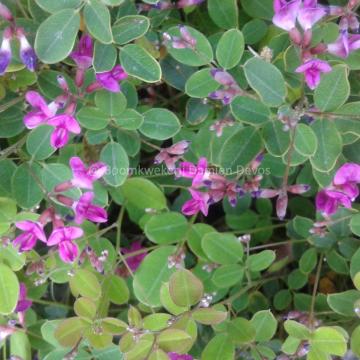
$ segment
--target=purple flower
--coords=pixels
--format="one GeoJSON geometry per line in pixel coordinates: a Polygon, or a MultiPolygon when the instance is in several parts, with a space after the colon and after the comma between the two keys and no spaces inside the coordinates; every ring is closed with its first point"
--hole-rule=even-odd
{"type": "Polygon", "coordinates": [[[223,132],[223,129],[227,127],[231,127],[234,125],[234,121],[230,119],[225,118],[217,121],[209,127],[210,131],[215,131],[217,137],[221,137],[223,132]]]}
{"type": "Polygon", "coordinates": [[[285,30],[289,31],[295,27],[297,18],[301,4],[301,0],[295,0],[291,1],[283,0],[274,0],[274,10],[275,14],[273,18],[273,22],[276,26],[285,30]]]}
{"type": "Polygon", "coordinates": [[[200,211],[206,216],[208,215],[209,202],[210,198],[209,194],[204,192],[197,191],[193,189],[189,189],[189,191],[193,199],[186,201],[182,207],[182,213],[188,216],[196,214],[200,211]]]}
{"type": "Polygon", "coordinates": [[[83,230],[77,227],[73,227],[61,227],[54,229],[48,240],[47,244],[48,246],[59,245],[59,255],[62,260],[67,263],[71,263],[77,258],[78,254],[78,246],[72,241],[83,236],[83,230]]]}
{"type": "Polygon", "coordinates": [[[87,168],[79,157],[72,157],[69,163],[73,173],[73,178],[71,181],[72,184],[81,188],[88,189],[93,189],[93,182],[99,179],[106,173],[107,169],[107,165],[101,162],[99,162],[92,164],[87,168]]]}
{"type": "Polygon", "coordinates": [[[196,45],[196,40],[190,33],[187,28],[183,25],[179,25],[180,37],[176,36],[172,36],[167,33],[163,33],[163,37],[165,44],[170,43],[173,48],[178,49],[194,49],[196,45]]]}
{"type": "Polygon", "coordinates": [[[360,35],[352,35],[354,34],[349,35],[347,31],[348,30],[345,30],[341,31],[339,36],[335,43],[329,44],[328,43],[327,49],[330,54],[340,57],[345,58],[347,58],[351,52],[356,50],[360,48],[360,35]]]}
{"type": "Polygon", "coordinates": [[[186,8],[186,7],[199,5],[205,1],[206,0],[179,0],[176,5],[178,9],[179,8],[186,8]]]}
{"type": "Polygon", "coordinates": [[[331,72],[332,69],[330,65],[325,61],[317,59],[312,59],[299,66],[295,71],[298,73],[304,73],[305,77],[305,80],[309,88],[313,90],[319,85],[321,78],[321,73],[326,73],[331,72]]]}
{"type": "Polygon", "coordinates": [[[51,136],[50,142],[52,147],[56,148],[56,149],[64,147],[68,143],[69,139],[69,134],[72,133],[77,134],[81,133],[81,129],[76,119],[72,115],[66,114],[61,114],[54,117],[46,122],[50,125],[56,127],[51,136]]]}
{"type": "MultiPolygon", "coordinates": [[[[147,254],[146,252],[128,257],[127,256],[126,261],[129,267],[133,272],[136,271],[147,254]]],[[[135,252],[140,250],[145,249],[145,248],[141,246],[141,241],[134,241],[129,248],[122,248],[121,251],[123,254],[127,254],[135,252]]]]}
{"type": "Polygon", "coordinates": [[[11,48],[11,44],[10,44],[13,34],[12,30],[8,26],[3,32],[3,38],[0,49],[0,75],[3,75],[11,61],[12,53],[11,48]]]}
{"type": "Polygon", "coordinates": [[[20,283],[20,288],[18,301],[15,310],[15,312],[24,312],[29,309],[32,305],[32,301],[28,300],[27,297],[27,289],[25,284],[24,283],[20,283]]]}
{"type": "Polygon", "coordinates": [[[13,243],[15,246],[19,246],[19,251],[21,252],[25,251],[29,251],[35,247],[37,240],[39,240],[46,243],[46,237],[41,223],[26,220],[24,221],[15,222],[15,226],[19,229],[23,231],[23,233],[14,239],[13,243]]]}
{"type": "Polygon", "coordinates": [[[87,192],[82,195],[78,201],[74,202],[73,207],[75,214],[75,223],[80,224],[86,219],[98,223],[107,222],[108,218],[107,217],[107,212],[102,208],[93,204],[92,203],[94,196],[94,192],[87,192]]]}
{"type": "Polygon", "coordinates": [[[207,159],[203,157],[201,158],[200,158],[197,165],[192,164],[194,163],[188,162],[181,162],[179,168],[176,169],[176,176],[178,177],[182,177],[189,178],[193,179],[192,183],[192,187],[197,188],[203,185],[203,181],[207,179],[208,175],[207,166],[207,159]]]}
{"type": "Polygon", "coordinates": [[[346,163],[338,169],[334,177],[332,185],[322,190],[317,194],[316,201],[316,207],[318,211],[321,211],[324,216],[328,216],[334,214],[341,205],[347,208],[352,208],[352,203],[359,195],[358,183],[360,183],[360,165],[353,163],[346,163]]]}
{"type": "Polygon", "coordinates": [[[4,4],[0,2],[0,17],[1,17],[6,20],[10,22],[12,22],[14,20],[11,12],[4,4]]]}
{"type": "Polygon", "coordinates": [[[305,31],[311,29],[315,23],[316,23],[329,13],[329,9],[324,6],[317,5],[317,0],[303,0],[303,6],[299,10],[298,14],[297,19],[300,25],[305,31]]]}
{"type": "Polygon", "coordinates": [[[154,161],[155,164],[159,164],[164,163],[169,171],[173,172],[174,170],[175,172],[176,163],[187,150],[190,144],[190,142],[185,140],[178,142],[167,148],[162,148],[159,153],[155,158],[154,161]]]}
{"type": "Polygon", "coordinates": [[[222,70],[216,69],[212,69],[211,74],[215,81],[216,81],[224,87],[209,94],[209,98],[216,100],[221,100],[224,105],[228,105],[232,100],[236,96],[242,93],[241,89],[237,84],[234,78],[227,72],[222,70]]]}
{"type": "Polygon", "coordinates": [[[352,205],[349,197],[340,191],[328,190],[325,189],[319,192],[316,197],[316,209],[322,213],[323,215],[328,216],[334,214],[341,205],[347,208],[351,208],[352,205]]]}
{"type": "Polygon", "coordinates": [[[20,58],[23,63],[28,69],[30,71],[34,72],[36,67],[37,59],[34,49],[31,46],[26,37],[22,28],[17,28],[16,33],[16,35],[20,43],[20,58]]]}
{"type": "Polygon", "coordinates": [[[77,70],[76,75],[75,82],[78,87],[81,87],[84,81],[85,70],[89,68],[92,64],[93,56],[93,42],[91,37],[87,34],[83,34],[80,39],[77,46],[76,50],[71,53],[70,56],[73,59],[77,66],[77,70]]]}
{"type": "Polygon", "coordinates": [[[59,105],[55,102],[53,102],[48,105],[42,96],[38,92],[34,91],[28,91],[25,96],[26,101],[30,104],[33,108],[29,113],[24,116],[24,122],[25,126],[29,129],[33,129],[42,124],[44,124],[51,118],[55,115],[59,105]]]}
{"type": "Polygon", "coordinates": [[[101,88],[103,88],[111,92],[120,92],[121,90],[119,82],[127,78],[128,76],[124,69],[120,65],[116,65],[111,71],[96,74],[96,80],[93,84],[89,85],[86,91],[89,93],[101,88]]]}
{"type": "Polygon", "coordinates": [[[185,354],[178,354],[174,352],[170,352],[167,354],[170,360],[193,360],[193,357],[191,355],[185,354]]]}

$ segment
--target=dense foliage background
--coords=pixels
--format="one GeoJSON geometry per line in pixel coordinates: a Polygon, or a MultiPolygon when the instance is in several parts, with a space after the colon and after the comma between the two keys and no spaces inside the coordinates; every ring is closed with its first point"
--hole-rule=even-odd
{"type": "Polygon", "coordinates": [[[359,99],[360,41],[358,15],[359,1],[273,0],[143,0],[1,0],[0,5],[1,46],[0,51],[0,345],[3,360],[121,359],[134,360],[326,359],[356,359],[360,354],[360,207],[356,201],[360,179],[360,104],[359,99]]]}

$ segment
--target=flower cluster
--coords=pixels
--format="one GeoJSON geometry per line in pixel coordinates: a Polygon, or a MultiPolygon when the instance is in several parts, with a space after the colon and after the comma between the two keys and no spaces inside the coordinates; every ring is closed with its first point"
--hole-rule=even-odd
{"type": "MultiPolygon", "coordinates": [[[[83,237],[84,232],[80,227],[74,226],[66,226],[62,218],[58,215],[52,206],[42,213],[37,221],[24,220],[15,223],[16,227],[24,232],[14,239],[13,244],[22,252],[31,251],[36,245],[37,239],[49,246],[57,246],[59,250],[59,256],[65,262],[72,262],[78,257],[79,251],[78,246],[73,240],[83,237]],[[44,228],[51,221],[53,229],[48,239],[47,239],[44,228]]],[[[59,184],[55,187],[53,196],[57,201],[71,209],[74,213],[74,220],[76,224],[80,224],[87,220],[97,223],[102,223],[107,221],[107,212],[102,208],[93,204],[94,192],[85,192],[77,201],[60,193],[71,189],[75,187],[86,189],[92,189],[94,181],[98,180],[105,174],[107,167],[104,163],[97,163],[93,164],[87,169],[79,157],[74,157],[70,159],[70,164],[73,174],[73,178],[69,181],[59,184]]]]}

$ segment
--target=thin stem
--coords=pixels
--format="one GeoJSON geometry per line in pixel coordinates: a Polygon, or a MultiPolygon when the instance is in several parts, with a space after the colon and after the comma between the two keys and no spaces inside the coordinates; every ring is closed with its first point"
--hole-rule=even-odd
{"type": "Polygon", "coordinates": [[[306,239],[302,239],[300,240],[290,240],[274,243],[268,244],[252,247],[248,250],[253,251],[264,249],[271,247],[275,247],[288,244],[303,243],[309,241],[306,239]]]}
{"type": "Polygon", "coordinates": [[[324,255],[322,254],[321,253],[319,260],[317,268],[316,274],[313,291],[312,294],[311,305],[310,309],[309,322],[310,326],[313,327],[314,319],[314,313],[316,297],[317,292],[319,283],[323,260],[324,255]]]}
{"type": "Polygon", "coordinates": [[[34,303],[45,305],[61,307],[67,309],[72,309],[72,306],[65,304],[57,302],[54,302],[46,300],[36,299],[31,299],[30,297],[29,301],[30,300],[34,303]]]}
{"type": "Polygon", "coordinates": [[[125,204],[123,204],[120,211],[116,226],[117,226],[116,239],[116,254],[118,254],[120,249],[121,235],[121,229],[125,212],[125,204]]]}

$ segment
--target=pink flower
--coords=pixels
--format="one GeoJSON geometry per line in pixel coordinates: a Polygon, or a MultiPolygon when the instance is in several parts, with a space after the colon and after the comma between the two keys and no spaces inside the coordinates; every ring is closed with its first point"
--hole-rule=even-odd
{"type": "Polygon", "coordinates": [[[333,180],[332,185],[331,185],[318,193],[316,199],[316,206],[317,210],[322,212],[326,216],[334,214],[341,205],[347,208],[351,208],[353,202],[359,195],[358,183],[360,183],[360,165],[353,163],[346,163],[339,168],[336,173],[333,180]]]}
{"type": "Polygon", "coordinates": [[[20,283],[20,288],[18,301],[16,307],[15,312],[24,312],[29,309],[32,305],[32,301],[31,301],[27,299],[27,289],[25,284],[24,283],[20,283]]]}
{"type": "Polygon", "coordinates": [[[71,263],[77,258],[78,254],[78,246],[72,241],[83,236],[83,230],[77,227],[73,227],[61,227],[54,229],[48,240],[47,244],[48,246],[59,245],[59,255],[62,260],[67,263],[71,263]]]}
{"type": "Polygon", "coordinates": [[[167,354],[170,360],[193,360],[193,357],[191,355],[185,354],[178,354],[174,352],[170,352],[167,354]]]}
{"type": "Polygon", "coordinates": [[[185,8],[191,6],[195,6],[200,4],[206,0],[179,0],[176,4],[177,8],[185,8]]]}
{"type": "Polygon", "coordinates": [[[200,211],[206,216],[208,215],[209,202],[210,198],[209,194],[204,192],[197,191],[192,189],[188,189],[193,199],[186,201],[182,207],[182,213],[188,216],[196,214],[200,211]]]}
{"type": "Polygon", "coordinates": [[[297,20],[302,28],[306,31],[311,29],[315,23],[316,23],[329,13],[329,9],[327,7],[318,5],[316,0],[303,0],[303,6],[299,10],[297,20]]]}
{"type": "Polygon", "coordinates": [[[190,33],[187,28],[183,25],[179,25],[180,37],[176,36],[171,36],[167,33],[163,33],[164,42],[167,43],[165,44],[170,43],[171,47],[175,48],[176,49],[185,49],[187,48],[194,49],[196,45],[196,40],[190,33]]]}
{"type": "Polygon", "coordinates": [[[304,73],[305,75],[305,80],[310,89],[314,90],[319,84],[321,79],[321,73],[326,73],[331,72],[332,69],[330,65],[325,61],[317,59],[312,59],[299,66],[295,71],[298,73],[304,73]]]}
{"type": "Polygon", "coordinates": [[[83,34],[80,39],[77,46],[76,50],[71,53],[70,56],[75,62],[77,66],[77,70],[76,75],[75,82],[78,87],[81,87],[84,81],[85,70],[89,68],[92,64],[93,56],[93,42],[91,37],[87,34],[83,34]]]}
{"type": "Polygon", "coordinates": [[[46,237],[41,223],[27,220],[15,222],[15,226],[24,232],[13,240],[13,245],[18,246],[19,244],[19,251],[21,252],[25,251],[29,251],[35,247],[37,240],[39,240],[46,243],[46,237]]]}
{"type": "Polygon", "coordinates": [[[242,91],[238,85],[233,77],[227,72],[222,70],[216,69],[212,69],[211,74],[215,81],[216,81],[224,87],[209,94],[209,98],[216,100],[221,100],[224,105],[228,105],[232,100],[236,96],[242,93],[242,91]]]}
{"type": "Polygon", "coordinates": [[[0,17],[4,18],[3,19],[8,21],[11,22],[14,20],[13,16],[11,12],[8,8],[8,7],[4,5],[4,4],[0,2],[0,17]]]}
{"type": "Polygon", "coordinates": [[[326,189],[319,192],[316,197],[316,209],[326,216],[332,215],[332,214],[336,213],[337,209],[341,205],[347,208],[351,208],[351,201],[349,197],[345,194],[339,191],[329,190],[326,189]]]}
{"type": "Polygon", "coordinates": [[[193,179],[192,183],[192,187],[197,188],[203,185],[203,181],[207,179],[208,178],[207,163],[207,159],[203,157],[201,158],[200,158],[197,165],[192,164],[194,163],[188,162],[181,162],[179,168],[176,169],[176,176],[178,177],[182,177],[189,178],[193,179]]]}
{"type": "MultiPolygon", "coordinates": [[[[126,261],[129,267],[133,272],[136,271],[147,254],[146,252],[128,257],[127,256],[126,261]]],[[[129,248],[122,248],[121,251],[123,254],[127,254],[135,252],[140,250],[145,249],[145,248],[141,246],[141,241],[134,241],[129,248]]]]}
{"type": "Polygon", "coordinates": [[[73,178],[71,181],[72,184],[81,188],[88,189],[93,189],[93,182],[99,179],[106,173],[107,169],[107,165],[101,162],[97,162],[90,165],[87,169],[79,157],[72,157],[69,162],[73,173],[73,178]]]}
{"type": "MultiPolygon", "coordinates": [[[[0,75],[3,75],[11,61],[12,55],[11,44],[11,40],[13,35],[12,28],[8,27],[4,29],[3,34],[3,38],[0,49],[0,75]]],[[[0,2],[0,9],[1,11],[1,6],[2,4],[0,2]]]]}
{"type": "Polygon", "coordinates": [[[61,114],[54,117],[47,122],[50,125],[56,127],[51,136],[50,142],[52,147],[56,148],[62,148],[68,143],[69,139],[69,134],[72,133],[77,134],[81,133],[81,129],[76,119],[72,115],[68,114],[61,114]]]}
{"type": "Polygon", "coordinates": [[[24,31],[25,30],[21,28],[17,28],[16,31],[16,35],[20,43],[20,58],[22,62],[27,68],[30,71],[34,72],[36,67],[37,59],[34,49],[32,48],[25,35],[24,31]]]}
{"type": "Polygon", "coordinates": [[[354,34],[349,35],[347,31],[348,30],[342,30],[338,38],[335,43],[329,44],[328,43],[327,49],[330,54],[340,57],[345,58],[347,58],[351,52],[360,49],[360,35],[352,35],[354,34]]]}
{"type": "Polygon", "coordinates": [[[298,14],[301,4],[301,0],[295,0],[291,1],[283,0],[274,0],[274,10],[275,14],[273,18],[273,22],[276,26],[285,30],[289,31],[295,27],[298,14]]]}
{"type": "Polygon", "coordinates": [[[174,170],[175,172],[175,165],[176,163],[187,150],[190,144],[190,142],[185,140],[178,142],[167,148],[164,148],[160,150],[159,154],[155,157],[154,162],[155,164],[159,164],[164,163],[169,171],[173,172],[174,170]]]}
{"type": "Polygon", "coordinates": [[[93,204],[92,203],[94,196],[94,192],[87,192],[82,195],[78,201],[74,202],[73,207],[75,214],[75,222],[80,225],[85,219],[89,220],[93,222],[100,223],[107,222],[107,212],[102,208],[93,204]]]}
{"type": "Polygon", "coordinates": [[[26,101],[30,104],[33,108],[29,113],[25,115],[24,120],[25,126],[29,129],[35,128],[40,125],[47,123],[47,121],[55,115],[58,109],[59,105],[57,102],[53,102],[48,105],[45,100],[38,92],[34,91],[28,91],[25,96],[26,101]]]}
{"type": "Polygon", "coordinates": [[[221,137],[223,132],[223,129],[227,127],[231,127],[234,125],[234,121],[230,119],[225,118],[217,121],[209,127],[210,131],[215,131],[217,137],[221,137]]]}
{"type": "Polygon", "coordinates": [[[86,91],[90,93],[98,89],[103,88],[111,92],[120,92],[121,90],[119,82],[127,78],[128,76],[124,69],[119,65],[115,65],[115,67],[110,71],[102,73],[96,73],[96,80],[93,84],[89,85],[86,91]]]}

